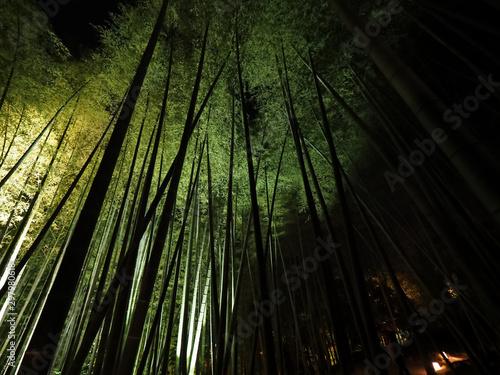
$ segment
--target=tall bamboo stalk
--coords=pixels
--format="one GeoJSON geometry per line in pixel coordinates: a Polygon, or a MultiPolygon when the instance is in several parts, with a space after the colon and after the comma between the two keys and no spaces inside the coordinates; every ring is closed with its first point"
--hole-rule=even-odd
{"type": "MultiPolygon", "coordinates": [[[[133,313],[127,338],[123,352],[122,358],[118,366],[118,373],[123,374],[132,374],[136,357],[143,325],[147,314],[151,295],[153,291],[159,264],[163,250],[166,237],[166,230],[157,233],[149,260],[147,261],[136,307],[133,313]]],[[[172,210],[176,197],[185,156],[189,140],[191,135],[190,128],[194,118],[194,112],[199,90],[205,55],[206,44],[208,36],[208,26],[207,26],[203,43],[197,75],[196,78],[182,138],[175,164],[171,182],[164,205],[163,211],[158,224],[160,228],[167,228],[172,214],[172,210]]]]}
{"type": "MultiPolygon", "coordinates": [[[[245,139],[251,203],[254,225],[254,231],[256,251],[258,267],[258,275],[260,295],[261,300],[266,301],[269,299],[269,292],[266,271],[265,255],[263,246],[256,189],[255,177],[253,163],[253,159],[250,136],[248,119],[246,111],[247,106],[245,96],[241,67],[238,28],[236,31],[236,45],[238,78],[242,110],[242,116],[245,133],[245,139]]],[[[263,326],[261,330],[263,340],[263,352],[265,352],[266,374],[277,374],[276,358],[274,345],[272,337],[272,325],[270,317],[263,317],[263,326]]]]}
{"type": "Polygon", "coordinates": [[[235,127],[234,110],[234,100],[233,98],[232,107],[231,134],[229,163],[227,201],[226,210],[225,237],[225,241],[222,270],[221,274],[222,278],[221,291],[220,318],[217,349],[217,362],[216,373],[221,374],[223,370],[224,356],[226,341],[226,329],[229,325],[228,308],[228,293],[229,263],[230,257],[234,257],[234,253],[230,255],[231,243],[231,230],[233,222],[233,180],[234,158],[234,131],[235,127]]]}
{"type": "MultiPolygon", "coordinates": [[[[332,285],[332,287],[327,289],[327,301],[337,349],[339,354],[339,360],[341,371],[345,374],[350,374],[354,371],[353,367],[348,339],[345,327],[342,323],[342,314],[341,305],[334,281],[330,280],[331,270],[328,262],[324,261],[320,263],[321,271],[321,275],[324,285],[332,285]]],[[[281,80],[283,94],[295,146],[296,153],[301,173],[302,179],[312,223],[313,230],[317,241],[325,239],[320,223],[306,170],[301,148],[298,130],[298,122],[291,95],[285,58],[284,49],[282,46],[282,52],[284,71],[284,76],[281,80]]]]}
{"type": "MultiPolygon", "coordinates": [[[[155,48],[157,43],[166,14],[168,0],[164,0],[152,33],[133,79],[123,108],[114,129],[84,206],[81,213],[72,238],[68,246],[71,256],[65,256],[62,261],[62,268],[65,273],[58,273],[52,287],[22,363],[23,368],[32,369],[39,358],[44,358],[43,349],[46,345],[53,345],[49,336],[61,332],[65,319],[70,307],[78,279],[79,271],[85,259],[102,204],[104,200],[130,121],[155,48]]],[[[45,375],[53,358],[43,359],[46,364],[43,369],[39,370],[40,375],[45,375]]]]}
{"type": "Polygon", "coordinates": [[[5,143],[7,138],[8,120],[8,115],[7,118],[5,128],[5,136],[2,148],[2,152],[0,164],[0,168],[2,167],[7,157],[8,156],[12,146],[13,146],[20,127],[24,118],[25,108],[27,107],[23,106],[23,111],[22,109],[21,114],[13,135],[7,148],[7,150],[5,150],[5,155],[3,152],[5,147],[5,143]]]}
{"type": "Polygon", "coordinates": [[[333,171],[336,189],[339,200],[345,228],[349,249],[350,249],[351,265],[353,269],[353,278],[352,278],[354,290],[358,292],[357,300],[359,304],[364,327],[367,334],[368,343],[372,357],[375,358],[375,354],[378,350],[378,345],[379,341],[372,315],[362,269],[360,259],[356,245],[352,222],[348,207],[341,174],[341,168],[332,136],[319,81],[317,77],[313,60],[310,53],[311,66],[313,74],[321,112],[323,126],[329,148],[330,156],[333,166],[333,171]]]}

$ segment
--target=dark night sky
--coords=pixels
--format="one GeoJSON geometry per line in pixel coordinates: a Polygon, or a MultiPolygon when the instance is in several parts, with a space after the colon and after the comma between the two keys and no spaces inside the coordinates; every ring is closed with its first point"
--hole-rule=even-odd
{"type": "Polygon", "coordinates": [[[59,5],[59,9],[53,17],[50,17],[55,32],[72,53],[73,55],[78,56],[86,49],[95,49],[99,44],[99,40],[97,34],[91,25],[102,25],[109,21],[109,12],[117,12],[119,3],[133,3],[135,0],[70,0],[67,4],[59,5]]]}

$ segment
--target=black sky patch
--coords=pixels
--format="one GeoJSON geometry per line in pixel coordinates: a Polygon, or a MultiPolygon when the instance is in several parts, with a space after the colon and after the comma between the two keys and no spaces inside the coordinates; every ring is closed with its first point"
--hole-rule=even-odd
{"type": "Polygon", "coordinates": [[[110,13],[118,11],[120,3],[132,3],[132,0],[70,0],[65,4],[60,4],[55,0],[41,0],[38,4],[41,9],[48,15],[56,34],[70,51],[73,55],[77,57],[87,50],[92,50],[99,46],[99,36],[92,25],[105,25],[110,19],[110,13]]]}

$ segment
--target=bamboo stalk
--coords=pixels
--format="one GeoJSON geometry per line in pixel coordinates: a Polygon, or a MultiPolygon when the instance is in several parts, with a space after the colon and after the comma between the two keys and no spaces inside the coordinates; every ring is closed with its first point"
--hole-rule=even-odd
{"type": "MultiPolygon", "coordinates": [[[[254,231],[256,251],[258,266],[258,274],[260,297],[263,300],[269,300],[269,295],[268,284],[266,276],[266,268],[259,215],[259,208],[257,198],[255,177],[253,164],[253,160],[248,120],[246,112],[246,105],[240,58],[240,52],[238,30],[236,28],[236,46],[237,60],[238,78],[242,109],[242,115],[245,133],[245,139],[247,159],[251,203],[254,225],[254,231]]],[[[264,317],[262,331],[264,349],[262,350],[266,352],[265,361],[266,359],[266,374],[276,374],[277,372],[275,351],[272,336],[272,325],[269,317],[264,317]]]]}

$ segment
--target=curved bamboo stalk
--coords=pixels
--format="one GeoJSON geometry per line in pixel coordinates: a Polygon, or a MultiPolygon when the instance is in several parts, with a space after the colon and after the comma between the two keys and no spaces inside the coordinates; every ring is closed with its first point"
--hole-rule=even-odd
{"type": "MultiPolygon", "coordinates": [[[[216,265],[215,242],[214,221],[213,223],[214,212],[213,203],[211,170],[208,134],[206,134],[207,140],[207,178],[208,200],[208,210],[209,232],[209,246],[211,270],[211,306],[212,312],[211,316],[212,332],[213,337],[218,338],[219,330],[220,313],[219,312],[219,297],[217,286],[217,270],[216,265]]],[[[211,365],[216,366],[217,363],[215,354],[213,354],[214,358],[211,365]]]]}

